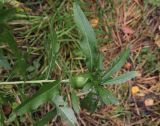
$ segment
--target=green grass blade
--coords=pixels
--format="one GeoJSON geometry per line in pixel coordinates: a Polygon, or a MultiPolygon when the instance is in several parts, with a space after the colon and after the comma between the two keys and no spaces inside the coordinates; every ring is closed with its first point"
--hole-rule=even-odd
{"type": "Polygon", "coordinates": [[[73,110],[66,105],[68,104],[64,101],[62,96],[58,96],[52,100],[53,102],[56,106],[58,114],[60,115],[64,122],[65,121],[68,125],[69,126],[77,126],[78,123],[75,115],[73,110]]]}
{"type": "Polygon", "coordinates": [[[130,71],[132,72],[127,72],[121,75],[110,80],[105,81],[103,84],[121,84],[126,82],[134,78],[140,74],[136,71],[130,71]]]}
{"type": "Polygon", "coordinates": [[[0,110],[1,108],[0,113],[0,126],[5,126],[4,123],[4,119],[5,121],[4,116],[0,105],[0,110]]]}
{"type": "Polygon", "coordinates": [[[103,75],[102,81],[104,82],[116,72],[121,69],[121,68],[124,64],[129,56],[130,50],[128,47],[124,52],[122,52],[120,56],[113,64],[114,65],[110,65],[110,68],[106,71],[104,77],[103,75]]]}
{"type": "Polygon", "coordinates": [[[49,122],[51,120],[57,115],[57,113],[56,109],[53,109],[53,110],[49,112],[45,115],[44,116],[41,120],[34,124],[33,126],[43,126],[49,122]]]}
{"type": "Polygon", "coordinates": [[[80,32],[81,32],[83,38],[81,42],[80,41],[80,46],[82,50],[85,55],[86,56],[88,69],[91,71],[93,71],[93,69],[96,63],[97,55],[96,57],[97,51],[97,42],[95,34],[92,27],[91,26],[88,21],[86,17],[80,7],[77,3],[74,3],[73,8],[74,15],[74,19],[80,32]]]}
{"type": "Polygon", "coordinates": [[[58,41],[57,38],[56,32],[55,32],[53,24],[54,24],[53,19],[51,19],[49,26],[50,32],[48,36],[49,48],[47,48],[48,54],[48,61],[49,63],[48,68],[46,74],[46,79],[48,79],[51,75],[51,73],[55,66],[55,62],[57,57],[57,52],[58,54],[59,48],[60,46],[58,41]]]}
{"type": "Polygon", "coordinates": [[[56,81],[54,82],[49,84],[45,84],[39,91],[30,98],[27,99],[14,110],[14,114],[15,113],[19,115],[21,115],[27,112],[29,112],[35,109],[41,105],[42,104],[50,100],[58,94],[58,89],[57,91],[58,86],[60,83],[60,81],[56,81]]]}

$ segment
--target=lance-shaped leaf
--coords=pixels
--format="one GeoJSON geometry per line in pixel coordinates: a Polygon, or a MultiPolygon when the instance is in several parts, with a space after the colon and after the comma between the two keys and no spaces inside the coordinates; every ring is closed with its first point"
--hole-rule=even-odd
{"type": "Polygon", "coordinates": [[[42,86],[42,88],[30,98],[27,99],[23,102],[16,108],[15,107],[14,113],[15,113],[19,115],[21,115],[27,112],[29,112],[35,109],[41,105],[42,104],[50,100],[55,97],[58,93],[58,88],[57,90],[59,83],[60,85],[60,81],[55,81],[55,82],[48,84],[44,84],[46,85],[42,86]]]}
{"type": "Polygon", "coordinates": [[[48,46],[46,50],[47,50],[48,54],[48,64],[49,62],[48,67],[46,74],[46,79],[47,79],[52,75],[50,75],[55,66],[55,62],[57,57],[57,54],[59,50],[59,45],[60,47],[58,40],[57,42],[57,37],[56,33],[54,29],[54,24],[53,26],[54,22],[52,17],[49,23],[49,26],[50,32],[48,36],[47,42],[48,46]]]}
{"type": "Polygon", "coordinates": [[[53,110],[49,112],[45,115],[44,116],[41,120],[35,123],[34,126],[44,126],[46,124],[55,117],[56,117],[57,113],[56,109],[53,109],[53,110]]]}
{"type": "Polygon", "coordinates": [[[106,104],[118,104],[118,101],[116,97],[114,96],[113,95],[110,91],[100,86],[97,86],[96,89],[102,101],[106,104]]]}
{"type": "MultiPolygon", "coordinates": [[[[0,27],[0,43],[4,42],[7,43],[14,54],[16,58],[17,62],[17,69],[22,76],[23,74],[23,77],[25,77],[26,69],[26,65],[27,67],[25,60],[22,55],[22,54],[19,49],[18,50],[17,44],[12,34],[8,28],[7,26],[3,25],[4,26],[0,27]]],[[[1,23],[0,25],[2,25],[1,23]]]]}
{"type": "Polygon", "coordinates": [[[74,13],[74,18],[80,32],[81,32],[83,40],[82,38],[82,41],[80,42],[80,46],[82,50],[86,57],[87,61],[87,65],[89,70],[92,71],[96,63],[97,55],[96,56],[97,52],[97,42],[95,34],[92,28],[83,12],[80,7],[77,3],[74,3],[73,9],[74,13]]]}
{"type": "Polygon", "coordinates": [[[132,72],[127,72],[119,76],[112,79],[108,80],[102,83],[107,84],[118,84],[125,83],[125,82],[130,80],[134,78],[140,74],[136,71],[130,71],[132,72]]]}
{"type": "Polygon", "coordinates": [[[76,91],[72,91],[71,95],[72,103],[73,108],[76,113],[79,113],[80,109],[79,103],[79,99],[75,92],[76,91]]]}
{"type": "Polygon", "coordinates": [[[78,123],[75,115],[73,110],[66,105],[68,104],[64,101],[62,96],[57,96],[56,98],[52,98],[54,99],[52,100],[55,105],[56,105],[57,111],[57,112],[61,117],[65,123],[69,126],[77,126],[78,123]]]}
{"type": "Polygon", "coordinates": [[[120,57],[116,60],[114,62],[111,66],[110,64],[110,67],[105,73],[102,79],[103,83],[104,82],[116,72],[121,69],[121,68],[124,64],[129,56],[130,50],[128,47],[124,52],[121,53],[120,57]]]}

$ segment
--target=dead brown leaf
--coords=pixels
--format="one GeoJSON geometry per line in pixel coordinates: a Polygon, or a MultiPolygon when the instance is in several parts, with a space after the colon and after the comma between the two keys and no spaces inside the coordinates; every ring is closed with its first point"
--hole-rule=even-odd
{"type": "Polygon", "coordinates": [[[95,19],[91,19],[90,24],[91,22],[92,27],[96,27],[97,26],[99,22],[99,18],[93,18],[95,19]]]}
{"type": "Polygon", "coordinates": [[[129,28],[131,27],[125,26],[123,27],[122,28],[123,32],[126,34],[133,34],[134,33],[133,29],[129,28]]]}
{"type": "Polygon", "coordinates": [[[134,95],[135,95],[140,92],[140,90],[138,86],[133,86],[131,90],[133,96],[134,95]]]}
{"type": "Polygon", "coordinates": [[[155,43],[160,49],[160,35],[156,35],[155,39],[155,43]]]}
{"type": "Polygon", "coordinates": [[[152,98],[148,98],[144,101],[146,107],[147,106],[153,106],[154,104],[154,100],[152,98]]]}

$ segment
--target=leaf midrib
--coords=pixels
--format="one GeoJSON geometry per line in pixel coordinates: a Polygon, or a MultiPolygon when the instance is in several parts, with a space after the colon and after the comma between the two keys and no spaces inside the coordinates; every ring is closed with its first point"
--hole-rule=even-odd
{"type": "MultiPolygon", "coordinates": [[[[81,11],[81,9],[76,5],[76,9],[78,14],[80,14],[80,15],[83,19],[82,23],[82,27],[84,31],[84,34],[87,40],[87,44],[89,49],[90,54],[91,66],[91,71],[93,67],[93,59],[92,52],[90,47],[91,47],[87,34],[86,30],[85,29],[83,22],[85,22],[85,18],[81,11]],[[80,13],[78,10],[78,7],[80,9],[80,13]]],[[[83,33],[82,32],[82,34],[83,34],[83,33]]]]}
{"type": "MultiPolygon", "coordinates": [[[[127,52],[123,55],[121,56],[123,57],[120,57],[116,64],[108,70],[106,76],[105,74],[104,79],[109,77],[115,72],[115,68],[118,66],[120,66],[118,65],[124,61],[125,62],[124,60],[127,58],[128,54],[128,52],[127,52]],[[123,59],[123,60],[122,61],[122,59],[123,59]]],[[[120,68],[122,66],[121,64],[120,68]]],[[[127,51],[128,51],[128,50],[127,49],[127,51]]],[[[104,81],[105,81],[106,80],[104,80],[104,81]]]]}

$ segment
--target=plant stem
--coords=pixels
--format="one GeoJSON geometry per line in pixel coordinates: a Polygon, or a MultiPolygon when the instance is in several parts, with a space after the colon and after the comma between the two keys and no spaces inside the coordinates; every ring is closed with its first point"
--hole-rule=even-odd
{"type": "MultiPolygon", "coordinates": [[[[0,85],[9,85],[20,84],[24,84],[29,83],[27,84],[40,83],[38,84],[45,83],[50,83],[55,81],[57,80],[33,80],[29,81],[21,81],[7,82],[0,82],[0,85]]],[[[61,80],[62,83],[65,83],[69,82],[69,79],[65,79],[67,80],[61,80]]]]}

